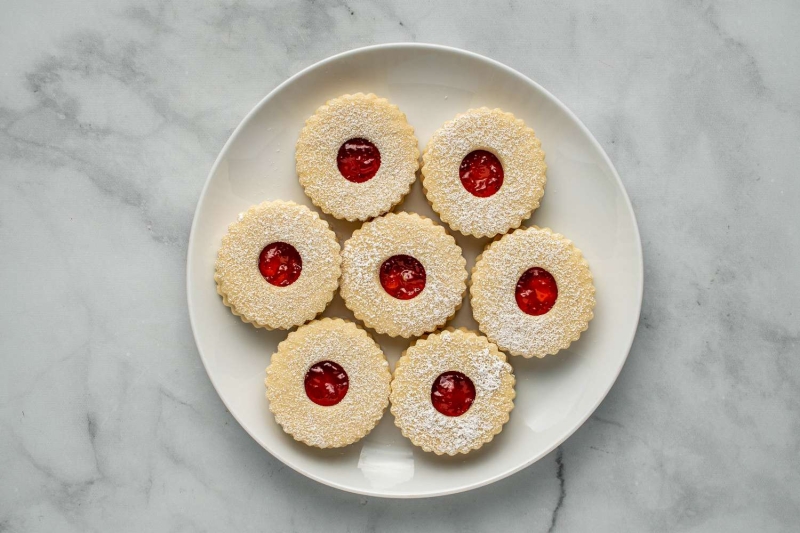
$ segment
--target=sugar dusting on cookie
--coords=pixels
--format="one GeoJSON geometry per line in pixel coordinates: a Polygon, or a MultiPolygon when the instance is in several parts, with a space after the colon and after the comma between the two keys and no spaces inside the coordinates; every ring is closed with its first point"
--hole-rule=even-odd
{"type": "Polygon", "coordinates": [[[335,217],[352,221],[365,220],[383,214],[399,203],[409,191],[419,167],[419,150],[413,127],[407,123],[405,114],[387,100],[372,94],[357,93],[332,99],[318,109],[307,121],[299,136],[296,149],[296,166],[298,177],[305,192],[319,208],[335,217]],[[344,143],[353,139],[364,139],[374,144],[380,152],[380,166],[372,179],[358,183],[349,181],[342,176],[337,165],[337,154],[344,143]]]}
{"type": "Polygon", "coordinates": [[[432,334],[409,347],[397,364],[392,385],[391,410],[402,433],[416,445],[439,454],[455,455],[479,448],[501,431],[513,406],[515,380],[512,369],[501,352],[484,337],[463,329],[432,334]],[[444,415],[435,409],[430,399],[432,383],[439,375],[448,371],[461,372],[471,379],[476,389],[476,397],[469,409],[462,416],[452,417],[444,415]]]}
{"type": "Polygon", "coordinates": [[[473,313],[481,331],[502,349],[512,354],[527,357],[541,357],[556,353],[578,339],[592,318],[595,301],[595,291],[590,270],[580,251],[569,240],[547,228],[534,227],[517,230],[490,244],[477,261],[473,270],[470,290],[473,313]],[[515,298],[515,288],[518,280],[525,271],[534,266],[543,268],[554,277],[558,288],[558,296],[554,306],[547,313],[537,316],[525,314],[519,307],[515,298]]]}
{"type": "Polygon", "coordinates": [[[498,235],[519,226],[539,205],[546,181],[545,155],[533,130],[511,114],[498,109],[479,108],[470,110],[445,123],[430,139],[423,155],[422,178],[427,197],[433,208],[452,229],[478,237],[498,235]],[[476,150],[488,150],[500,160],[505,175],[502,187],[492,196],[482,198],[474,196],[464,188],[459,177],[459,168],[465,156],[476,150]]]}
{"type": "Polygon", "coordinates": [[[347,307],[352,310],[357,318],[376,331],[394,336],[410,337],[432,331],[443,325],[461,305],[466,288],[466,262],[455,240],[431,220],[416,214],[402,212],[389,214],[366,223],[345,242],[343,253],[341,293],[347,307]],[[389,296],[379,282],[379,269],[384,261],[395,255],[410,255],[423,264],[426,274],[425,289],[412,299],[402,300],[389,296]]]}
{"type": "Polygon", "coordinates": [[[320,448],[341,447],[360,439],[372,430],[382,417],[387,406],[391,376],[385,356],[378,345],[364,330],[353,323],[340,319],[324,318],[300,327],[279,344],[277,353],[273,354],[265,382],[270,408],[279,424],[298,441],[320,448]],[[322,361],[331,361],[341,366],[347,374],[349,381],[347,393],[339,403],[329,406],[321,406],[314,403],[307,397],[304,385],[305,374],[311,366],[322,361]]]}
{"type": "Polygon", "coordinates": [[[334,233],[315,211],[296,203],[277,200],[261,203],[240,214],[223,238],[216,262],[214,280],[225,305],[244,321],[268,329],[287,329],[310,320],[323,311],[332,298],[338,285],[341,261],[339,244],[334,233]],[[259,256],[265,246],[276,242],[284,242],[293,246],[302,257],[303,269],[297,281],[286,287],[273,286],[265,280],[258,268],[259,256]]]}

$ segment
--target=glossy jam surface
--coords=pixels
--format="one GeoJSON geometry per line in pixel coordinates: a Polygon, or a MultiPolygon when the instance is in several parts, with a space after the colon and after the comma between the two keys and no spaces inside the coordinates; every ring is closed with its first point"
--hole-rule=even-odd
{"type": "Polygon", "coordinates": [[[424,266],[414,257],[407,255],[395,255],[384,261],[380,268],[379,275],[381,285],[388,294],[395,298],[402,300],[409,300],[420,294],[426,286],[426,274],[424,266]]]}
{"type": "Polygon", "coordinates": [[[475,150],[463,158],[459,170],[459,174],[463,187],[474,196],[483,198],[492,196],[499,191],[502,186],[504,178],[504,170],[498,158],[490,152],[483,150],[475,150]]]}
{"type": "Polygon", "coordinates": [[[346,396],[349,386],[349,379],[347,374],[341,366],[332,361],[321,361],[310,367],[306,374],[304,382],[305,390],[308,397],[312,402],[322,406],[330,406],[338,404],[346,396]]]}
{"type": "Polygon", "coordinates": [[[515,293],[516,301],[520,309],[527,314],[536,316],[545,314],[555,305],[558,295],[558,288],[554,277],[545,269],[538,267],[532,267],[523,273],[517,283],[515,293]]]}
{"type": "Polygon", "coordinates": [[[358,183],[366,182],[375,176],[379,169],[381,164],[381,157],[378,148],[371,142],[362,138],[355,138],[347,141],[341,145],[337,155],[337,165],[340,172],[344,178],[351,182],[358,183]]]}
{"type": "Polygon", "coordinates": [[[273,242],[264,248],[260,254],[258,264],[259,269],[262,275],[270,284],[281,287],[289,286],[299,278],[302,270],[302,259],[295,247],[290,244],[282,242],[273,242]]]}
{"type": "Polygon", "coordinates": [[[435,409],[444,415],[452,417],[457,417],[467,412],[475,399],[476,393],[475,387],[472,381],[465,374],[455,371],[448,371],[438,376],[434,381],[431,391],[431,400],[435,409]]]}

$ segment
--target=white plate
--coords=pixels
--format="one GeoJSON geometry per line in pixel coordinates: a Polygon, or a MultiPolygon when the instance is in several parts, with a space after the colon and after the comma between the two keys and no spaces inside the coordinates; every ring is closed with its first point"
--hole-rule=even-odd
{"type": "MultiPolygon", "coordinates": [[[[439,46],[412,44],[393,44],[358,49],[329,58],[297,74],[276,88],[249,113],[227,142],[214,165],[198,203],[188,248],[187,281],[189,311],[196,342],[208,375],[227,408],[247,432],[276,458],[304,475],[331,486],[361,494],[392,497],[426,497],[464,491],[497,481],[535,462],[559,445],[589,417],[612,386],[627,356],[637,325],[641,306],[643,274],[640,238],[631,205],[615,169],[593,136],[565,106],[533,81],[504,65],[469,52],[439,46]],[[399,106],[416,131],[422,149],[437,127],[458,113],[481,106],[498,107],[514,114],[536,130],[546,154],[548,177],[543,203],[527,223],[550,227],[573,240],[586,256],[595,277],[597,304],[589,330],[568,350],[542,360],[511,359],[517,378],[517,397],[510,421],[492,443],[464,457],[441,457],[418,450],[399,433],[388,410],[378,427],[362,441],[343,449],[323,451],[297,443],[275,423],[264,396],[264,371],[277,344],[286,337],[286,332],[256,329],[233,316],[216,293],[213,278],[215,256],[228,224],[250,205],[269,199],[285,199],[313,206],[302,191],[295,174],[294,145],[306,118],[330,98],[353,92],[374,92],[399,106]]],[[[418,212],[436,219],[424,198],[418,181],[399,210],[418,212]]],[[[455,235],[467,258],[469,270],[487,240],[455,235]]],[[[409,342],[376,334],[392,365],[409,342]]],[[[468,301],[450,325],[476,328],[468,301]]],[[[328,218],[342,243],[357,225],[328,218]]],[[[352,318],[338,296],[324,315],[352,318]]]]}

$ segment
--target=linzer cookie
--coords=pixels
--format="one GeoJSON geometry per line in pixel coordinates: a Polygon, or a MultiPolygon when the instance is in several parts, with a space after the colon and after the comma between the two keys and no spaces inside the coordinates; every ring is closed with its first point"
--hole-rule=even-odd
{"type": "Polygon", "coordinates": [[[387,100],[372,94],[357,93],[330,100],[308,119],[300,134],[296,148],[296,167],[300,182],[312,202],[325,212],[341,219],[362,221],[385,213],[401,201],[409,191],[419,166],[419,149],[413,128],[407,123],[405,115],[387,100]]]}
{"type": "Polygon", "coordinates": [[[389,214],[366,223],[346,241],[343,250],[341,294],[347,307],[368,327],[391,336],[411,337],[432,331],[445,324],[461,305],[466,288],[466,262],[456,241],[444,229],[429,219],[416,214],[402,212],[389,214]]]}
{"type": "Polygon", "coordinates": [[[422,178],[426,196],[439,217],[454,230],[477,237],[491,237],[517,227],[539,206],[546,180],[546,166],[540,142],[533,130],[511,114],[498,109],[478,108],[460,114],[437,130],[428,143],[423,155],[422,178]]]}
{"type": "Polygon", "coordinates": [[[432,334],[409,347],[397,363],[391,387],[391,408],[396,424],[411,442],[426,451],[442,454],[454,455],[480,448],[502,430],[513,407],[515,377],[511,367],[496,346],[485,338],[465,329],[461,329],[432,334]]]}
{"type": "Polygon", "coordinates": [[[279,344],[277,353],[273,354],[270,365],[267,369],[265,382],[270,410],[286,432],[305,444],[321,448],[342,447],[357,441],[370,432],[380,420],[388,404],[391,376],[386,358],[380,348],[365,330],[346,320],[325,318],[300,327],[279,344]]]}
{"type": "Polygon", "coordinates": [[[308,208],[291,202],[272,201],[251,207],[229,226],[228,233],[223,237],[215,267],[214,279],[224,304],[244,321],[265,329],[287,329],[307,322],[323,311],[332,298],[340,276],[340,249],[335,235],[326,222],[308,208]]]}
{"type": "Polygon", "coordinates": [[[540,358],[566,348],[586,330],[593,315],[595,288],[588,264],[578,249],[569,240],[547,228],[532,227],[517,230],[490,244],[478,259],[472,273],[470,292],[473,315],[483,333],[503,350],[518,356],[540,358]]]}

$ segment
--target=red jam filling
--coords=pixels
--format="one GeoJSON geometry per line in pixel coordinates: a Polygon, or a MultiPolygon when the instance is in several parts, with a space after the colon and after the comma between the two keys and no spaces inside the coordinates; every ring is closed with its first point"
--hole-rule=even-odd
{"type": "Polygon", "coordinates": [[[367,181],[374,177],[381,165],[381,157],[378,148],[371,142],[362,138],[355,138],[347,141],[341,145],[337,155],[337,165],[340,172],[344,178],[351,182],[358,183],[362,183],[367,181]]]}
{"type": "Polygon", "coordinates": [[[298,279],[302,270],[302,259],[295,247],[290,244],[282,242],[273,242],[264,248],[260,254],[258,264],[259,269],[263,277],[271,284],[276,286],[283,287],[290,285],[298,279]]]}
{"type": "Polygon", "coordinates": [[[388,294],[395,298],[402,300],[409,300],[420,294],[426,286],[426,274],[424,266],[414,257],[407,255],[395,255],[384,261],[380,268],[379,276],[381,285],[388,294]]]}
{"type": "Polygon", "coordinates": [[[431,391],[431,401],[436,410],[446,416],[455,417],[459,416],[467,412],[470,408],[476,396],[476,391],[473,382],[464,373],[453,371],[448,371],[438,376],[434,382],[431,391]]]}
{"type": "Polygon", "coordinates": [[[549,272],[542,268],[538,267],[532,267],[523,273],[517,283],[515,293],[516,301],[520,309],[527,314],[536,316],[545,314],[555,305],[558,295],[558,288],[555,279],[549,272]]]}
{"type": "Polygon", "coordinates": [[[308,397],[311,401],[321,406],[332,406],[338,404],[346,396],[349,386],[349,379],[347,374],[343,368],[335,362],[329,361],[322,361],[311,366],[306,374],[304,382],[305,390],[308,397]]]}
{"type": "Polygon", "coordinates": [[[492,196],[499,191],[503,184],[504,172],[502,165],[497,157],[490,152],[483,150],[475,150],[463,158],[459,170],[459,174],[463,187],[474,196],[483,198],[492,196]]]}

